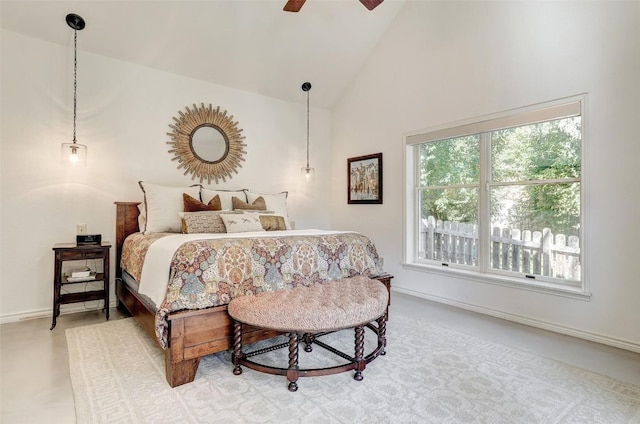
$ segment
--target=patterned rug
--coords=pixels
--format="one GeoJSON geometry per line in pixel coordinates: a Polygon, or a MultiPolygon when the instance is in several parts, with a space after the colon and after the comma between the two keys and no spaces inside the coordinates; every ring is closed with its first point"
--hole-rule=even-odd
{"type": "MultiPolygon", "coordinates": [[[[543,424],[578,423],[626,424],[640,422],[640,387],[540,357],[473,336],[426,324],[394,313],[388,325],[388,352],[367,365],[362,382],[354,381],[352,372],[328,376],[299,378],[297,392],[288,392],[286,377],[264,374],[245,368],[240,376],[233,375],[229,351],[203,358],[194,382],[173,389],[165,382],[163,353],[131,318],[67,330],[70,369],[78,423],[300,423],[493,423],[543,424]]],[[[301,366],[330,365],[336,358],[319,346],[311,354],[300,350],[301,366]]],[[[352,330],[325,336],[324,341],[339,346],[344,345],[350,354],[354,343],[352,330]]],[[[269,353],[265,359],[286,367],[287,353],[286,349],[269,353]]]]}

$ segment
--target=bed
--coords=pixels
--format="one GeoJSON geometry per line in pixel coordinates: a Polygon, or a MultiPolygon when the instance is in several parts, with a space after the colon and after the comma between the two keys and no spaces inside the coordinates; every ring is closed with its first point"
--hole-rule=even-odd
{"type": "MultiPolygon", "coordinates": [[[[172,284],[180,286],[173,293],[186,293],[186,300],[179,301],[166,297],[160,305],[154,305],[150,297],[139,293],[135,277],[121,265],[129,257],[137,257],[126,249],[131,240],[140,237],[138,202],[116,202],[116,293],[119,310],[126,309],[137,321],[147,334],[156,341],[165,354],[166,380],[172,388],[194,380],[201,357],[233,348],[232,322],[227,312],[227,304],[231,297],[260,291],[293,287],[298,283],[294,277],[277,287],[270,285],[265,271],[265,278],[243,283],[236,287],[226,286],[221,282],[216,287],[222,295],[209,294],[208,297],[189,289],[189,277],[183,268],[180,272],[165,270],[170,293],[172,284]]],[[[389,290],[392,276],[379,273],[377,254],[372,242],[364,248],[368,250],[364,262],[338,270],[343,276],[364,275],[381,280],[389,290]]],[[[277,332],[245,327],[242,333],[246,344],[277,336],[277,332]]],[[[266,243],[268,239],[274,243],[279,235],[265,236],[262,241],[258,237],[247,239],[238,238],[238,243],[266,243]]],[[[300,243],[300,237],[312,237],[307,235],[294,236],[291,230],[276,234],[286,234],[290,243],[300,243]]],[[[193,241],[193,235],[191,241],[180,246],[189,251],[188,244],[193,243],[204,249],[213,249],[203,241],[193,241]]],[[[327,273],[313,277],[320,280],[333,279],[327,273]]],[[[365,237],[356,233],[347,233],[344,237],[365,237]]],[[[254,257],[256,261],[262,260],[261,267],[265,269],[264,258],[254,257]]],[[[227,237],[227,243],[236,242],[235,238],[227,237]]],[[[218,240],[208,240],[207,243],[223,243],[218,240]]],[[[176,252],[174,266],[177,262],[180,255],[176,252]]]]}

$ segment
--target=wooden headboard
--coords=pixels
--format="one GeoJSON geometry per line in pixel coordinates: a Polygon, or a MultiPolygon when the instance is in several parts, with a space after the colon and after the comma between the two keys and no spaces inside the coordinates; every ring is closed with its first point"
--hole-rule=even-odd
{"type": "Polygon", "coordinates": [[[121,262],[122,248],[125,238],[131,234],[139,231],[138,220],[139,213],[138,206],[141,202],[114,202],[116,206],[116,261],[115,265],[116,271],[116,278],[121,278],[122,276],[121,262]]]}

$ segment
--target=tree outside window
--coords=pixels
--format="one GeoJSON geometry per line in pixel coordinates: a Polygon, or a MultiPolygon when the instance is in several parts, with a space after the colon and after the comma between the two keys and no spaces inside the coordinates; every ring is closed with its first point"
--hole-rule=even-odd
{"type": "MultiPolygon", "coordinates": [[[[545,280],[576,286],[582,280],[580,239],[581,234],[582,120],[581,112],[570,115],[527,123],[530,114],[525,114],[517,125],[499,127],[505,119],[496,119],[496,128],[491,128],[491,122],[482,121],[482,131],[466,135],[469,125],[460,128],[460,136],[430,140],[412,145],[415,157],[415,202],[418,206],[417,223],[417,259],[442,265],[474,269],[481,272],[511,275],[528,280],[545,280]]],[[[457,133],[454,127],[448,134],[457,133]]]]}

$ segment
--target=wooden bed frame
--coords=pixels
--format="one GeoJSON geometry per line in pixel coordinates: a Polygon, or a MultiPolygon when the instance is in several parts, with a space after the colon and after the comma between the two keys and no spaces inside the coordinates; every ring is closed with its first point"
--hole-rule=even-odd
{"type": "MultiPolygon", "coordinates": [[[[172,388],[194,380],[201,357],[233,348],[233,322],[227,312],[227,305],[198,310],[179,311],[168,314],[168,346],[165,350],[165,365],[167,381],[172,388]]],[[[125,307],[150,337],[157,342],[155,331],[155,311],[151,310],[139,296],[122,281],[121,257],[124,240],[129,235],[139,231],[138,222],[139,211],[137,207],[140,202],[116,202],[116,294],[119,310],[125,307]]],[[[251,343],[277,336],[279,332],[243,326],[243,343],[251,343]]],[[[391,275],[375,277],[385,284],[390,291],[391,275]]]]}
{"type": "MultiPolygon", "coordinates": [[[[233,345],[233,323],[227,312],[227,305],[198,310],[179,311],[167,315],[169,332],[168,339],[168,347],[165,351],[165,365],[167,381],[172,388],[194,380],[201,357],[230,349],[233,345]]],[[[121,258],[123,242],[128,235],[138,231],[138,202],[116,202],[116,294],[118,301],[118,309],[126,308],[151,338],[157,342],[155,331],[155,312],[149,309],[136,292],[132,291],[122,280],[121,258]]],[[[262,330],[246,327],[244,331],[247,331],[245,339],[249,343],[277,336],[278,332],[262,330]]]]}

